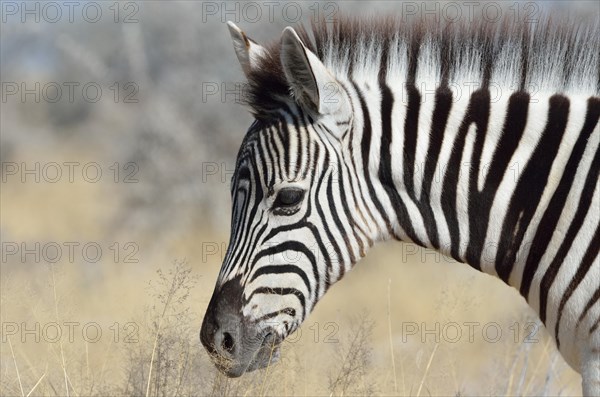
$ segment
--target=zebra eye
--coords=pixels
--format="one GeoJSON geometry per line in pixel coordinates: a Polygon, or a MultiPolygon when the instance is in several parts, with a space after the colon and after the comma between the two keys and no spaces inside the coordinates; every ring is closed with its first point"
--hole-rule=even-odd
{"type": "Polygon", "coordinates": [[[304,196],[304,190],[296,188],[287,188],[279,191],[275,200],[273,207],[277,208],[280,207],[291,207],[296,205],[300,203],[304,196]]]}

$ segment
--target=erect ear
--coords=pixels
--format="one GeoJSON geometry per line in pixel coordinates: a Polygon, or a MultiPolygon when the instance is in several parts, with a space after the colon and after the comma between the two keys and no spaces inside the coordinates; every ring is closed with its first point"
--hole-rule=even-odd
{"type": "Polygon", "coordinates": [[[265,49],[247,36],[243,31],[232,22],[228,21],[227,23],[231,36],[237,57],[246,76],[248,77],[250,73],[256,66],[258,61],[265,51],[265,49]]]}
{"type": "Polygon", "coordinates": [[[281,40],[281,61],[286,78],[291,87],[295,99],[303,106],[316,113],[323,115],[336,113],[345,108],[346,100],[341,86],[317,56],[306,47],[293,28],[287,27],[283,32],[281,40]]]}

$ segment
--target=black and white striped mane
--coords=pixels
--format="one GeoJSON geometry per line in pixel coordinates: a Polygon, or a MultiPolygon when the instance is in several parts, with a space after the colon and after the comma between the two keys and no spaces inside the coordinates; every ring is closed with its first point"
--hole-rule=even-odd
{"type": "MultiPolygon", "coordinates": [[[[415,20],[385,17],[362,19],[341,18],[333,22],[313,22],[310,29],[300,25],[296,30],[307,47],[316,54],[335,76],[350,76],[354,79],[376,78],[384,65],[408,84],[427,81],[439,86],[468,82],[485,88],[492,84],[515,91],[600,95],[600,26],[597,16],[572,16],[548,15],[529,22],[506,17],[498,21],[477,20],[470,22],[451,22],[429,18],[415,20]]],[[[250,88],[247,103],[257,119],[267,117],[285,101],[289,102],[290,89],[281,67],[279,40],[265,46],[267,53],[249,77],[250,88]]]]}

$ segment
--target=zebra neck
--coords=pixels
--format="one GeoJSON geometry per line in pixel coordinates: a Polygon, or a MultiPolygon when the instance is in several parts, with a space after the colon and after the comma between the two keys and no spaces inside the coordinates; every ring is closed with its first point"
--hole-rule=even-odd
{"type": "Polygon", "coordinates": [[[380,201],[387,204],[385,214],[393,228],[388,236],[401,240],[411,241],[421,246],[437,250],[461,262],[469,262],[460,248],[461,234],[467,233],[458,215],[468,213],[468,193],[472,184],[477,182],[469,171],[479,168],[480,157],[473,152],[474,140],[478,140],[479,152],[485,137],[491,144],[498,139],[498,131],[487,128],[490,120],[490,93],[486,90],[479,90],[471,95],[458,97],[447,87],[438,87],[435,91],[426,92],[410,84],[399,86],[379,81],[381,96],[380,119],[375,123],[380,144],[378,149],[369,151],[371,156],[380,160],[371,171],[371,177],[380,188],[380,201]]]}
{"type": "MultiPolygon", "coordinates": [[[[575,121],[569,121],[570,100],[560,95],[539,95],[534,101],[527,92],[504,93],[495,99],[486,88],[458,97],[449,89],[442,87],[426,94],[411,85],[400,86],[379,81],[378,96],[370,89],[355,83],[356,92],[359,97],[362,129],[352,146],[362,153],[372,201],[381,216],[378,222],[384,236],[412,242],[441,252],[484,272],[499,276],[507,283],[519,285],[519,275],[513,283],[509,280],[515,264],[524,264],[529,253],[527,240],[538,236],[525,233],[539,220],[536,210],[545,208],[567,163],[568,156],[583,124],[587,100],[580,98],[570,105],[572,109],[582,108],[575,121]],[[564,135],[572,133],[565,145],[560,146],[564,135]],[[567,129],[567,121],[575,124],[567,129]]],[[[537,240],[541,244],[550,242],[551,233],[537,240]]]]}

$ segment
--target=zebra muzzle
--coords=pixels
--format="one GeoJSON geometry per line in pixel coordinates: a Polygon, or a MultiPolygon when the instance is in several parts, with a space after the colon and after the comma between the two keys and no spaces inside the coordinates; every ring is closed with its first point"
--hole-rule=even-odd
{"type": "Polygon", "coordinates": [[[266,367],[278,360],[281,340],[274,328],[262,326],[243,317],[241,308],[242,304],[242,289],[237,280],[230,280],[214,292],[205,315],[200,333],[201,342],[209,353],[214,363],[219,370],[230,377],[238,377],[247,372],[266,367]]]}

